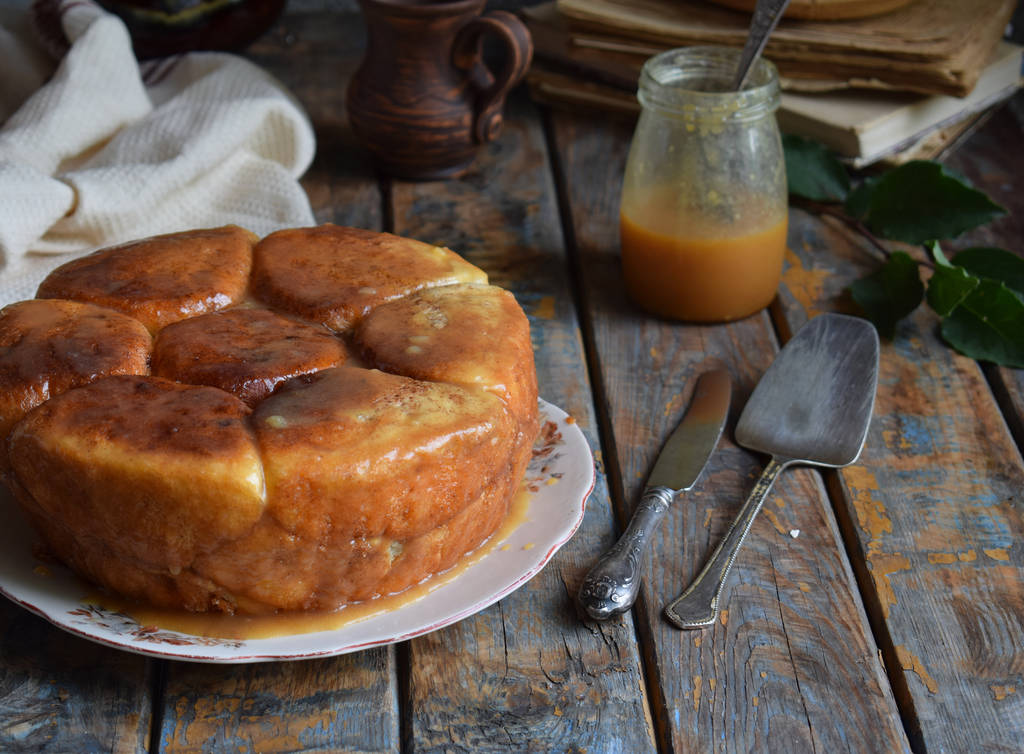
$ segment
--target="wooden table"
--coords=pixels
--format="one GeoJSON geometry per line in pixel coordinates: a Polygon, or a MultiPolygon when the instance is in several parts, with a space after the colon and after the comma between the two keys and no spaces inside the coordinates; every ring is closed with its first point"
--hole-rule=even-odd
{"type": "MultiPolygon", "coordinates": [[[[358,15],[293,11],[248,53],[289,85],[307,108],[318,134],[317,159],[304,180],[318,219],[446,242],[515,293],[531,320],[542,396],[573,414],[594,449],[599,476],[580,531],[531,582],[499,603],[450,627],[404,643],[327,659],[244,665],[208,665],[150,659],[101,647],[62,632],[5,600],[0,607],[0,750],[62,752],[507,751],[665,752],[772,751],[1021,751],[1024,745],[1024,372],[978,365],[940,342],[934,316],[923,307],[883,347],[877,405],[861,462],[838,473],[795,468],[780,479],[736,564],[720,621],[707,631],[679,632],[661,618],[661,608],[691,579],[723,534],[765,460],[738,448],[730,438],[739,410],[780,346],[805,320],[823,311],[850,311],[845,288],[875,264],[864,243],[842,226],[793,209],[784,282],[771,310],[733,324],[702,327],[660,321],[639,312],[624,296],[618,262],[617,203],[631,125],[594,116],[540,110],[520,91],[509,104],[505,131],[462,180],[420,184],[379,180],[347,127],[345,86],[362,54],[363,25],[358,15]],[[736,381],[730,425],[706,473],[663,524],[635,611],[603,624],[581,619],[572,600],[582,576],[627,519],[657,450],[686,407],[695,375],[711,364],[727,366],[736,381]]],[[[947,160],[1015,213],[964,240],[1022,250],[1024,96],[1017,96],[947,160]]]]}

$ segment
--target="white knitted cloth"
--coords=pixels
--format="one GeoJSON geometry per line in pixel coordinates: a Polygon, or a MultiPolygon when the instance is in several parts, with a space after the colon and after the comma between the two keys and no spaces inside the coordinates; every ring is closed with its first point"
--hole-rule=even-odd
{"type": "Polygon", "coordinates": [[[300,105],[270,75],[240,57],[219,53],[193,53],[140,64],[134,58],[128,33],[122,21],[88,0],[60,0],[61,24],[71,47],[50,76],[34,44],[23,36],[26,25],[8,21],[0,30],[0,143],[0,305],[33,296],[38,283],[51,269],[77,255],[123,241],[180,230],[236,223],[262,235],[282,227],[313,224],[312,211],[298,180],[312,160],[315,148],[314,133],[300,105]]]}

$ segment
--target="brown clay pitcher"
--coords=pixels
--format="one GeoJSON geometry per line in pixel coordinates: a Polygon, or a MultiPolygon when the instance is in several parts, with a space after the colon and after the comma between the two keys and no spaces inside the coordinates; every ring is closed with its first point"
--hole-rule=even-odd
{"type": "Polygon", "coordinates": [[[367,52],[347,91],[348,118],[356,135],[371,152],[380,170],[398,177],[425,180],[458,176],[470,166],[478,146],[495,138],[500,131],[506,94],[526,73],[532,54],[532,44],[527,27],[509,12],[495,11],[481,15],[486,0],[360,0],[368,28],[367,52]],[[485,37],[501,42],[505,61],[499,72],[491,73],[482,57],[485,37]]]}

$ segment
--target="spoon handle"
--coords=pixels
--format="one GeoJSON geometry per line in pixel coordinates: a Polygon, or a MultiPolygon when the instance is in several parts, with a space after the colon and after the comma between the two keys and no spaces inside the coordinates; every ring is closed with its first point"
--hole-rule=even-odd
{"type": "Polygon", "coordinates": [[[733,91],[739,91],[743,86],[752,65],[761,54],[770,35],[789,4],[790,0],[757,0],[746,42],[741,55],[740,62],[732,86],[733,91]]]}
{"type": "Polygon", "coordinates": [[[719,615],[721,594],[736,556],[777,477],[791,461],[773,457],[762,473],[730,528],[701,571],[688,588],[665,608],[665,617],[680,629],[696,629],[708,627],[714,623],[719,615]]]}

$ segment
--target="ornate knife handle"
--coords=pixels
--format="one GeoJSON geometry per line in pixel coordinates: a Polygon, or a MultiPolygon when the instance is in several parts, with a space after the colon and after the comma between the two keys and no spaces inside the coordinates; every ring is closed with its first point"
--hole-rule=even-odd
{"type": "Polygon", "coordinates": [[[592,619],[604,620],[629,610],[635,601],[639,591],[641,570],[650,539],[674,499],[675,492],[668,487],[656,486],[645,490],[628,526],[618,541],[601,557],[584,578],[578,596],[580,604],[592,619]]]}
{"type": "Polygon", "coordinates": [[[720,610],[721,595],[738,552],[777,477],[792,462],[787,459],[771,458],[730,528],[701,571],[688,588],[665,608],[664,614],[671,623],[680,629],[700,629],[712,625],[717,618],[720,610]]]}

